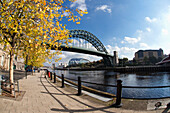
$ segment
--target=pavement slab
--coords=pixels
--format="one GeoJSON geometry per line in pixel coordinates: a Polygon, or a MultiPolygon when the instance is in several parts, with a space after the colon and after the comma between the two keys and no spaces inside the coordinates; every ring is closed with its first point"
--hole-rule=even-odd
{"type": "MultiPolygon", "coordinates": [[[[61,83],[59,83],[59,82],[55,84],[51,82],[48,78],[44,78],[43,72],[39,73],[34,73],[34,76],[30,75],[26,78],[28,79],[23,78],[19,80],[20,86],[20,90],[25,92],[22,99],[19,100],[15,99],[4,98],[0,98],[0,113],[86,113],[137,113],[162,113],[165,109],[154,110],[148,108],[147,106],[148,110],[137,110],[121,108],[117,108],[111,107],[106,104],[104,104],[105,102],[100,101],[89,96],[85,94],[81,95],[82,96],[77,96],[77,91],[69,86],[65,86],[65,88],[61,88],[61,83]]],[[[149,101],[148,107],[149,106],[153,106],[154,101],[149,101]]]]}

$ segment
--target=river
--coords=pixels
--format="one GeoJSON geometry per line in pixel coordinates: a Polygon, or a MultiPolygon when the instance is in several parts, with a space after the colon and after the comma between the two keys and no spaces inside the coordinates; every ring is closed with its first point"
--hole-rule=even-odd
{"type": "MultiPolygon", "coordinates": [[[[137,73],[133,74],[127,73],[119,73],[111,71],[107,71],[103,70],[99,71],[77,71],[61,70],[57,70],[55,71],[57,75],[61,76],[61,74],[65,74],[63,75],[68,78],[77,79],[78,76],[80,76],[82,81],[104,84],[109,85],[116,85],[116,81],[119,79],[123,81],[122,84],[124,86],[170,86],[170,72],[164,72],[146,73],[137,73]]],[[[159,98],[170,97],[170,87],[166,88],[162,88],[146,89],[128,88],[123,88],[122,93],[122,97],[127,98],[137,98],[141,99],[150,98],[159,98]]],[[[116,88],[114,87],[110,87],[102,86],[91,84],[87,84],[83,83],[83,85],[96,89],[102,91],[114,94],[116,94],[116,88]]]]}

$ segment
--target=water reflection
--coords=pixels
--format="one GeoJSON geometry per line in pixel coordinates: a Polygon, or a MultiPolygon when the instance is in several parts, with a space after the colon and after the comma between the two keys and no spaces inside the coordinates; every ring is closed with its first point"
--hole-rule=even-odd
{"type": "MultiPolygon", "coordinates": [[[[64,74],[65,76],[66,77],[74,79],[78,79],[77,78],[79,75],[82,79],[84,81],[109,85],[115,85],[117,80],[120,79],[123,81],[123,86],[165,86],[170,85],[170,73],[161,72],[155,73],[139,73],[135,74],[125,73],[118,73],[111,71],[68,71],[58,70],[55,72],[59,75],[64,74]]],[[[170,97],[170,88],[161,88],[153,89],[139,89],[133,88],[135,89],[129,88],[124,88],[122,92],[122,96],[126,98],[155,98],[166,97],[170,97]]],[[[83,85],[96,89],[107,92],[111,93],[116,94],[116,88],[112,87],[107,87],[98,85],[90,84],[83,83],[83,85]]]]}

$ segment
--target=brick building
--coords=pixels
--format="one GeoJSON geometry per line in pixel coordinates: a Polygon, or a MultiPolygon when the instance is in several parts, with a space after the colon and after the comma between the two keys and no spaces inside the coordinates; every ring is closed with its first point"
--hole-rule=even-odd
{"type": "Polygon", "coordinates": [[[135,53],[135,59],[137,62],[142,63],[143,62],[145,58],[149,58],[154,57],[157,59],[159,58],[163,58],[164,57],[163,50],[161,48],[158,50],[140,50],[135,53]]]}

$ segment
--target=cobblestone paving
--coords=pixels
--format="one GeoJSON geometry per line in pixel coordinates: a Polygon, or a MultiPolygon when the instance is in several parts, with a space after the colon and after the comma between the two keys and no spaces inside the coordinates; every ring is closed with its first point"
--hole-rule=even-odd
{"type": "Polygon", "coordinates": [[[46,79],[39,73],[35,73],[34,76],[29,75],[27,79],[23,78],[24,79],[19,80],[20,84],[20,90],[22,91],[26,91],[25,95],[23,97],[20,101],[12,99],[4,98],[0,98],[0,113],[85,113],[83,112],[90,113],[160,113],[164,110],[153,111],[139,111],[127,110],[120,108],[107,107],[105,105],[93,102],[90,100],[81,98],[81,96],[77,96],[67,91],[63,88],[58,87],[60,86],[53,87],[56,86],[52,83],[51,83],[46,79]]]}

